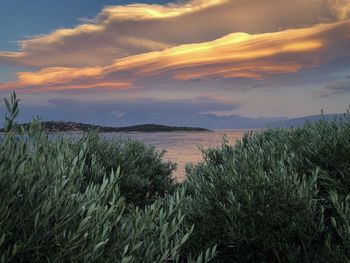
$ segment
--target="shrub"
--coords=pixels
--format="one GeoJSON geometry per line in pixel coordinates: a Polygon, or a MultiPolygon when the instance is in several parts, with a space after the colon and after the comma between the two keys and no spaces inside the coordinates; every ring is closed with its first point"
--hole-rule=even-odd
{"type": "Polygon", "coordinates": [[[186,249],[191,252],[213,244],[218,244],[218,262],[322,262],[350,260],[349,241],[350,229],[349,212],[350,168],[350,123],[347,116],[344,118],[329,122],[322,121],[299,128],[289,129],[270,129],[257,133],[248,133],[233,147],[224,142],[221,148],[204,151],[204,162],[188,169],[187,180],[184,184],[189,196],[184,208],[188,216],[188,224],[194,224],[195,228],[186,249]]]}
{"type": "Polygon", "coordinates": [[[160,152],[151,145],[146,145],[140,142],[122,139],[108,140],[102,138],[96,134],[90,134],[80,139],[77,143],[73,143],[73,147],[77,153],[85,144],[86,148],[85,154],[86,162],[84,173],[88,181],[92,180],[97,182],[101,180],[104,173],[112,171],[120,167],[121,173],[119,184],[119,188],[127,203],[139,206],[144,206],[148,204],[152,204],[157,198],[162,197],[173,192],[175,182],[172,177],[172,172],[176,167],[174,163],[163,161],[164,152],[160,152]]]}
{"type": "MultiPolygon", "coordinates": [[[[215,254],[215,248],[209,249],[204,253],[194,253],[188,256],[181,255],[181,249],[194,229],[191,225],[184,225],[184,215],[179,207],[184,198],[184,191],[178,191],[170,196],[165,193],[162,199],[154,197],[155,201],[145,208],[131,207],[127,204],[119,186],[121,182],[127,183],[120,174],[120,169],[110,170],[115,167],[102,167],[96,153],[91,153],[90,139],[74,142],[65,139],[49,140],[46,134],[41,130],[38,122],[34,121],[27,135],[17,135],[9,133],[0,140],[0,202],[0,262],[159,262],[208,262],[215,254]]],[[[135,143],[132,152],[139,146],[145,155],[147,149],[154,154],[150,148],[144,148],[135,143]]],[[[151,157],[156,159],[160,162],[160,155],[151,157]]],[[[130,162],[130,167],[135,169],[130,162]]]]}

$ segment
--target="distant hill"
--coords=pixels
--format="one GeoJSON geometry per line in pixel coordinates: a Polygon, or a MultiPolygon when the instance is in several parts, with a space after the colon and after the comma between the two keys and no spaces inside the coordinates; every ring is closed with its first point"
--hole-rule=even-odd
{"type": "Polygon", "coordinates": [[[213,114],[200,114],[195,118],[191,119],[191,123],[195,126],[205,127],[211,129],[248,129],[261,126],[267,123],[282,121],[289,119],[285,117],[276,117],[272,118],[266,117],[259,117],[255,118],[242,116],[238,115],[220,116],[213,114]]]}
{"type": "MultiPolygon", "coordinates": [[[[123,125],[123,122],[117,121],[124,127],[113,127],[106,125],[101,125],[85,124],[77,122],[51,121],[43,121],[42,124],[47,132],[86,132],[94,130],[104,133],[115,132],[161,132],[184,131],[204,131],[226,129],[258,129],[270,127],[297,127],[309,122],[314,122],[318,121],[323,117],[320,115],[313,115],[290,119],[284,117],[270,118],[261,117],[257,118],[244,117],[239,115],[219,116],[212,114],[200,114],[195,118],[191,119],[191,121],[184,119],[182,121],[179,119],[169,119],[169,122],[161,125],[154,124],[132,125],[131,126],[123,125]],[[204,128],[197,128],[199,127],[206,127],[204,128]]],[[[343,116],[343,114],[328,114],[323,116],[326,120],[331,120],[337,117],[343,116]]],[[[21,125],[28,127],[30,123],[25,123],[21,125]]],[[[0,128],[4,124],[0,122],[0,128]]]]}
{"type": "Polygon", "coordinates": [[[326,120],[333,120],[342,116],[344,115],[342,114],[328,114],[324,115],[314,115],[297,118],[280,121],[270,122],[264,123],[256,126],[257,128],[274,127],[282,127],[286,128],[291,127],[296,127],[301,126],[307,123],[308,122],[315,122],[319,121],[323,118],[326,120]]]}
{"type": "MultiPolygon", "coordinates": [[[[203,128],[195,127],[180,127],[170,126],[151,124],[147,124],[131,126],[123,127],[112,127],[96,125],[79,123],[75,122],[53,121],[46,121],[41,123],[46,132],[50,133],[59,132],[84,132],[95,131],[103,133],[116,132],[163,132],[186,131],[191,131],[195,132],[206,131],[211,131],[203,128]]],[[[23,126],[27,130],[30,124],[31,123],[25,123],[23,124],[19,124],[19,126],[23,126]]]]}
{"type": "Polygon", "coordinates": [[[197,127],[182,127],[170,126],[151,124],[145,124],[143,125],[139,125],[123,127],[118,127],[117,130],[119,132],[164,132],[183,131],[193,131],[197,132],[206,131],[211,131],[208,129],[197,127]]]}

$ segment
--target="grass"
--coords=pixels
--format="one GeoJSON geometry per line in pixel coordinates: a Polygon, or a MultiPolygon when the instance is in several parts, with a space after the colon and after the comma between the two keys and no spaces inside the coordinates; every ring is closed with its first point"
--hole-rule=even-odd
{"type": "Polygon", "coordinates": [[[171,175],[176,165],[163,161],[163,153],[150,146],[135,141],[105,141],[96,134],[90,134],[77,141],[64,139],[50,140],[40,127],[40,123],[34,120],[29,131],[22,131],[21,135],[14,134],[11,129],[18,113],[18,101],[14,94],[7,104],[9,113],[6,120],[6,133],[0,142],[0,189],[7,189],[0,192],[0,262],[210,262],[350,262],[350,129],[349,114],[345,114],[344,118],[331,121],[322,121],[292,129],[271,129],[254,133],[248,133],[233,146],[224,141],[222,147],[203,151],[203,162],[187,167],[187,181],[180,184],[174,182],[171,175]]]}

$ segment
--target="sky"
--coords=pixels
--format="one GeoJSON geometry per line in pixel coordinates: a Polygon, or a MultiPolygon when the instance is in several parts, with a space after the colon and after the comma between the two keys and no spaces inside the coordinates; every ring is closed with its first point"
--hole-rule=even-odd
{"type": "Polygon", "coordinates": [[[239,115],[253,118],[264,117],[274,118],[283,117],[291,118],[318,114],[322,108],[326,113],[344,113],[350,102],[350,0],[201,0],[165,1],[69,0],[0,0],[0,96],[4,97],[15,89],[22,102],[20,121],[26,121],[36,115],[48,120],[68,120],[116,126],[151,122],[189,125],[197,119],[215,118],[239,115]]]}

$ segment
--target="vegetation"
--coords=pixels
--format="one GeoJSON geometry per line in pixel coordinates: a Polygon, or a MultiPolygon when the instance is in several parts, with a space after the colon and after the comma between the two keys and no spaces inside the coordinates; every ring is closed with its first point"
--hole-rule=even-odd
{"type": "MultiPolygon", "coordinates": [[[[37,121],[33,121],[28,133],[21,136],[12,134],[10,128],[0,143],[0,262],[169,262],[187,261],[192,262],[208,262],[215,254],[215,248],[186,256],[180,251],[194,227],[184,224],[184,215],[180,208],[184,198],[184,190],[178,190],[170,196],[167,192],[171,181],[170,173],[174,165],[161,162],[161,154],[157,153],[154,148],[131,142],[122,142],[116,146],[112,146],[93,135],[88,136],[77,142],[73,142],[66,139],[49,140],[37,121]],[[127,192],[132,189],[135,196],[127,192]],[[151,202],[150,206],[142,207],[151,202]]],[[[13,127],[13,119],[9,118],[8,127],[13,127]]]]}
{"type": "Polygon", "coordinates": [[[72,142],[70,148],[74,150],[74,155],[78,155],[80,150],[85,148],[85,160],[83,173],[87,183],[92,181],[100,183],[104,175],[113,171],[120,169],[120,176],[118,186],[127,204],[141,206],[152,204],[159,197],[163,197],[174,192],[175,187],[172,172],[177,166],[171,162],[164,162],[162,158],[165,152],[157,152],[154,146],[149,146],[137,141],[121,139],[115,140],[103,140],[96,133],[92,133],[75,142],[72,142]]]}
{"type": "Polygon", "coordinates": [[[130,141],[105,141],[96,134],[90,134],[77,141],[65,139],[50,140],[35,119],[27,132],[23,129],[20,137],[11,132],[18,109],[18,100],[13,93],[8,108],[9,113],[6,119],[6,134],[0,141],[0,223],[0,262],[216,262],[349,262],[350,258],[350,118],[348,112],[343,118],[332,121],[325,120],[293,129],[270,129],[257,133],[248,133],[233,146],[224,141],[222,147],[203,151],[204,161],[197,165],[188,166],[186,182],[176,185],[171,176],[175,164],[163,161],[163,153],[141,143],[130,141]]]}
{"type": "MultiPolygon", "coordinates": [[[[109,127],[97,125],[78,123],[74,122],[52,121],[46,121],[41,123],[42,128],[48,133],[65,132],[92,132],[92,131],[104,133],[127,132],[173,132],[177,131],[190,132],[196,132],[211,131],[203,128],[195,127],[181,127],[169,126],[150,124],[137,125],[133,126],[121,127],[109,127]]],[[[24,124],[19,124],[14,127],[13,126],[14,130],[21,130],[22,127],[27,130],[31,127],[31,123],[22,123],[24,124]]],[[[18,108],[15,112],[10,114],[9,118],[15,118],[18,113],[18,108]]],[[[6,105],[11,106],[7,101],[6,105]]],[[[0,129],[0,131],[4,131],[4,129],[0,129]]],[[[16,109],[15,107],[11,109],[16,109]]],[[[18,100],[16,103],[18,104],[18,100]]]]}
{"type": "Polygon", "coordinates": [[[195,224],[194,232],[187,244],[187,251],[194,251],[217,243],[219,253],[217,257],[218,262],[344,262],[350,261],[350,206],[350,130],[349,113],[344,118],[332,121],[322,121],[294,129],[271,129],[258,133],[247,134],[232,147],[225,143],[220,149],[210,149],[204,153],[205,162],[193,167],[188,167],[188,178],[185,184],[190,199],[186,203],[187,224],[195,224]]]}

